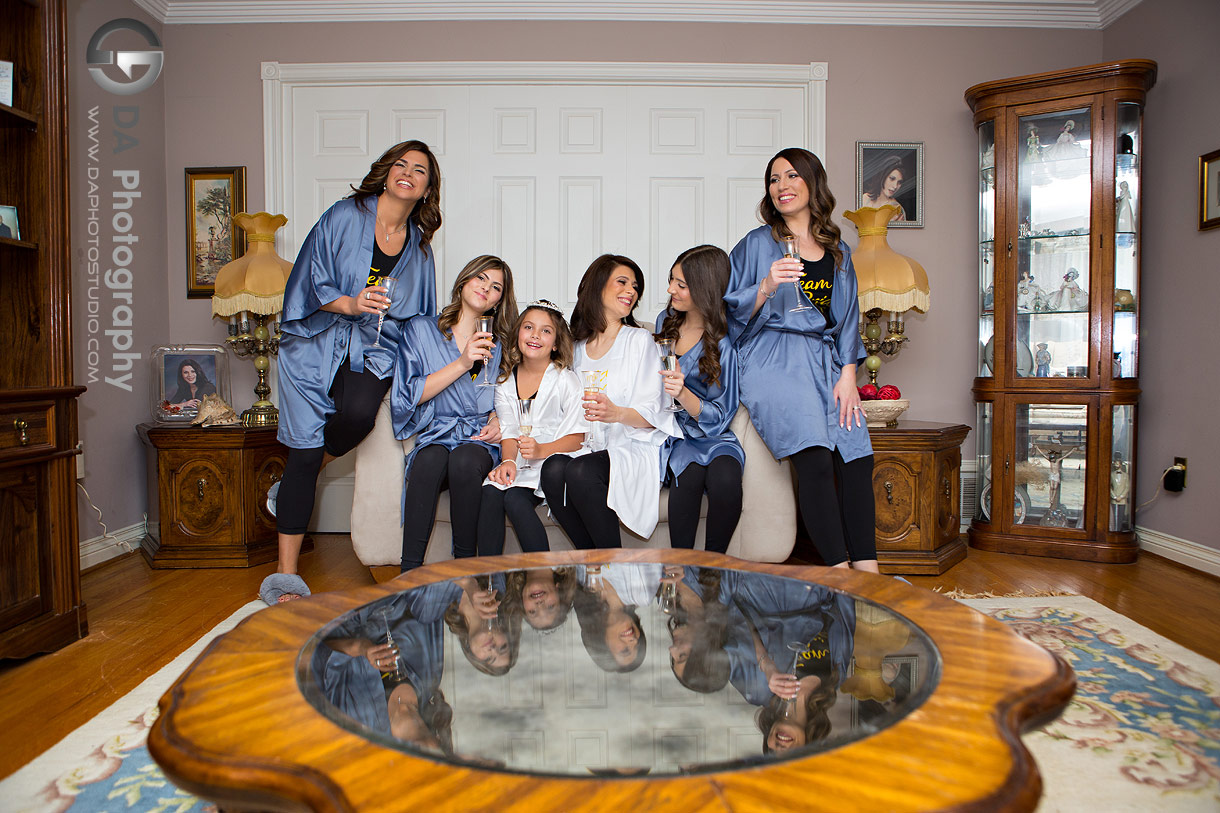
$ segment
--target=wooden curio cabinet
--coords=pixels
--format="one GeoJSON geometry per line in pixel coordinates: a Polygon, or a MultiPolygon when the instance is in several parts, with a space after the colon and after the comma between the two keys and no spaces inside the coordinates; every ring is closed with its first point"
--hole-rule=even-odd
{"type": "Polygon", "coordinates": [[[1156,80],[1155,62],[1131,60],[985,83],[966,91],[978,137],[979,238],[978,371],[973,390],[977,405],[978,501],[969,532],[970,544],[980,549],[1106,562],[1132,562],[1139,552],[1133,524],[1136,414],[1138,402],[1141,160],[1144,149],[1142,114],[1146,94],[1156,80]]]}
{"type": "Polygon", "coordinates": [[[21,658],[62,647],[86,634],[86,616],[80,593],[78,532],[75,489],[76,399],[85,388],[73,386],[69,298],[68,180],[65,4],[60,0],[4,3],[0,38],[0,59],[13,63],[12,105],[0,104],[0,151],[5,165],[0,175],[0,203],[17,209],[16,224],[8,211],[0,237],[0,398],[0,658],[21,658]]]}

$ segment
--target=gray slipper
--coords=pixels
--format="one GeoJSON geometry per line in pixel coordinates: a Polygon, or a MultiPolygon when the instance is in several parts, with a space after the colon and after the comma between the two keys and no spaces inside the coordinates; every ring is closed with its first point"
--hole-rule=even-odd
{"type": "Polygon", "coordinates": [[[264,579],[260,587],[259,596],[267,605],[274,606],[279,603],[279,598],[283,595],[297,595],[303,597],[311,595],[309,588],[300,576],[296,574],[273,573],[264,579]]]}
{"type": "Polygon", "coordinates": [[[277,479],[269,488],[266,494],[265,502],[268,513],[273,517],[277,516],[277,500],[281,481],[277,479]]]}

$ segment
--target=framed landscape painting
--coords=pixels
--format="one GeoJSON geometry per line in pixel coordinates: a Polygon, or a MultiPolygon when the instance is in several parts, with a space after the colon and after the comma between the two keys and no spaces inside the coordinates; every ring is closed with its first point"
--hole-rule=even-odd
{"type": "Polygon", "coordinates": [[[187,298],[208,298],[213,295],[217,272],[222,267],[245,252],[245,232],[232,226],[232,216],[245,210],[245,166],[233,167],[189,168],[185,169],[186,183],[187,298]]]}

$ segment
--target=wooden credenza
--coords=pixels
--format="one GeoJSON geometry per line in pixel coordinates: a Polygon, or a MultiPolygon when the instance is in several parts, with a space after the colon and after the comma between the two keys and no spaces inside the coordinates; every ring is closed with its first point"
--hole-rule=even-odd
{"type": "Polygon", "coordinates": [[[245,567],[277,560],[276,520],[267,510],[264,498],[269,487],[282,476],[287,450],[276,438],[276,428],[170,426],[146,422],[137,427],[147,453],[150,516],[147,533],[140,548],[152,568],[245,567]]]}
{"type": "Polygon", "coordinates": [[[970,430],[968,426],[919,421],[900,421],[894,428],[870,428],[869,432],[874,451],[873,485],[876,508],[876,538],[879,566],[883,573],[933,575],[942,573],[965,558],[967,547],[960,530],[960,491],[961,445],[970,430]]]}

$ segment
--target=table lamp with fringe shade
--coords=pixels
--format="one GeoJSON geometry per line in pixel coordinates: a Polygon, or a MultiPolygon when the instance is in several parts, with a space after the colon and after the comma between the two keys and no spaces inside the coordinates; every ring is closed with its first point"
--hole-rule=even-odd
{"type": "MultiPolygon", "coordinates": [[[[876,208],[866,206],[843,214],[857,226],[860,242],[852,256],[858,283],[859,306],[864,322],[861,332],[864,346],[869,354],[864,363],[869,375],[869,383],[876,387],[883,354],[893,356],[908,339],[904,333],[903,317],[906,311],[915,310],[924,313],[930,309],[930,289],[927,274],[919,263],[894,251],[887,243],[887,224],[902,211],[892,204],[876,208]],[[887,311],[890,315],[885,336],[878,321],[887,311]]],[[[892,426],[910,403],[900,399],[896,401],[864,401],[864,408],[872,423],[873,413],[883,411],[887,413],[881,423],[892,426]]]]}
{"type": "Polygon", "coordinates": [[[247,427],[264,427],[278,425],[278,410],[268,398],[271,392],[267,379],[271,356],[277,355],[280,337],[279,322],[273,317],[282,311],[284,290],[292,265],[276,254],[274,233],[288,221],[285,215],[262,212],[251,214],[242,212],[233,217],[234,224],[247,232],[248,248],[245,254],[222,267],[218,272],[212,302],[213,315],[229,318],[229,335],[225,341],[238,357],[252,356],[258,379],[255,389],[256,399],[252,406],[242,413],[242,424],[247,427]],[[251,314],[256,325],[251,329],[251,314]]]}

